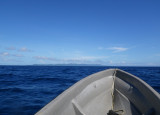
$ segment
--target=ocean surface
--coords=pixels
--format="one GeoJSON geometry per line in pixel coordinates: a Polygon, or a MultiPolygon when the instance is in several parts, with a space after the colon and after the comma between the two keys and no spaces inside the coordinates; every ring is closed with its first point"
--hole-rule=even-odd
{"type": "Polygon", "coordinates": [[[118,68],[126,71],[137,76],[142,79],[150,85],[158,92],[160,93],[160,67],[110,67],[104,66],[106,67],[98,66],[46,66],[0,66],[0,115],[32,115],[34,114],[49,102],[52,100],[61,93],[72,85],[81,79],[89,75],[99,71],[111,68],[118,68]]]}

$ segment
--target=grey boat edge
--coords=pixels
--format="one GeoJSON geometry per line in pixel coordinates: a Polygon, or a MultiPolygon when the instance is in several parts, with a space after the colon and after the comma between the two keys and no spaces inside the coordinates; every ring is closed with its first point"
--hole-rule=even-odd
{"type": "Polygon", "coordinates": [[[139,78],[131,74],[126,72],[119,69],[108,69],[91,75],[81,80],[66,90],[56,98],[49,103],[38,112],[34,115],[107,115],[108,111],[110,110],[122,112],[119,114],[126,115],[160,115],[160,96],[158,92],[157,92],[150,86],[145,82],[139,78]]]}

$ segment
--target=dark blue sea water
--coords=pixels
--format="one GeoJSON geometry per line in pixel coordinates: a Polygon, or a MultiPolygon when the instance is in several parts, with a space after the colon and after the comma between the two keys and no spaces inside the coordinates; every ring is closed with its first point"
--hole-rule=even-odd
{"type": "MultiPolygon", "coordinates": [[[[31,115],[35,113],[45,105],[69,87],[81,79],[87,76],[96,72],[110,68],[114,68],[112,67],[108,67],[96,66],[98,67],[93,66],[89,67],[85,66],[84,67],[80,66],[0,66],[0,115],[31,115]]],[[[160,93],[160,67],[115,67],[124,70],[137,76],[144,80],[146,82],[153,87],[156,91],[160,93]]]]}

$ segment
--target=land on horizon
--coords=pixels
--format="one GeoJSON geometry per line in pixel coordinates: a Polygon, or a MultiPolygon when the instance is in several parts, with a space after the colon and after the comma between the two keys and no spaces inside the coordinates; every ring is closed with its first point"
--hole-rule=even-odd
{"type": "Polygon", "coordinates": [[[100,66],[105,67],[160,67],[160,66],[145,66],[137,65],[139,66],[133,65],[127,65],[129,66],[123,65],[109,65],[95,64],[33,64],[29,65],[0,65],[1,66],[94,66],[92,67],[97,66],[102,67],[100,66]]]}

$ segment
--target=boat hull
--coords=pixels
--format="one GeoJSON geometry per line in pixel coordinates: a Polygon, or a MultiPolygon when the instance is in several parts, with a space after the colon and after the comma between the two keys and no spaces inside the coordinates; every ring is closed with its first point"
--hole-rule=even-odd
{"type": "Polygon", "coordinates": [[[147,115],[151,114],[158,115],[160,114],[160,95],[155,90],[142,80],[137,77],[126,72],[118,69],[109,69],[91,75],[81,80],[72,86],[61,94],[59,96],[44,107],[38,112],[37,111],[36,115],[105,115],[107,114],[109,110],[118,111],[122,111],[124,115],[140,115],[144,114],[147,115]]]}

